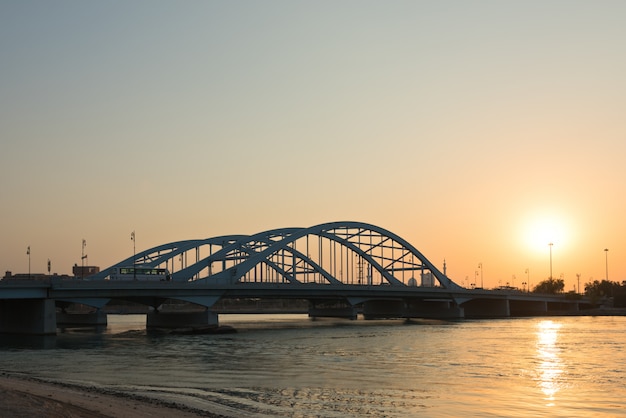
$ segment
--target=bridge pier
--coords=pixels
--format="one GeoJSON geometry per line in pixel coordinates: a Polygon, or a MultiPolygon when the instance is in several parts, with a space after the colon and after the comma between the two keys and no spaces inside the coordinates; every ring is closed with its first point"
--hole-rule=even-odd
{"type": "Polygon", "coordinates": [[[56,335],[56,312],[55,301],[51,299],[8,299],[4,300],[0,300],[0,333],[33,335],[56,335]]]}
{"type": "Polygon", "coordinates": [[[184,328],[201,328],[209,326],[213,326],[217,327],[219,324],[219,319],[218,314],[207,309],[207,310],[191,312],[163,312],[156,310],[148,313],[146,319],[146,329],[163,328],[167,329],[184,328]]]}

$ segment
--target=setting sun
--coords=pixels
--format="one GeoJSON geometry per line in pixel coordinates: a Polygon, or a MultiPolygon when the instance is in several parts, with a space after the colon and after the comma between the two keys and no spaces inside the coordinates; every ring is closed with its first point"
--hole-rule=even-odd
{"type": "Polygon", "coordinates": [[[538,214],[528,218],[523,224],[522,229],[522,234],[524,242],[527,248],[532,251],[544,251],[550,243],[561,247],[567,245],[571,237],[570,228],[565,217],[554,214],[538,214]]]}

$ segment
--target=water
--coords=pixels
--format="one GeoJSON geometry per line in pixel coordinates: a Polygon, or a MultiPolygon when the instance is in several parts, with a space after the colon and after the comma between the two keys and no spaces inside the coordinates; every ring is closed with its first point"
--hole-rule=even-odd
{"type": "Polygon", "coordinates": [[[46,339],[20,339],[0,337],[0,370],[132,394],[151,397],[229,416],[269,416],[322,417],[371,416],[401,417],[412,416],[442,417],[446,416],[517,417],[537,416],[564,417],[614,416],[626,414],[626,387],[622,374],[626,363],[626,317],[560,317],[448,322],[434,321],[358,321],[330,320],[312,321],[302,315],[221,315],[220,323],[234,325],[240,332],[226,335],[176,335],[149,333],[144,330],[145,317],[141,315],[111,316],[105,331],[69,329],[46,339]]]}

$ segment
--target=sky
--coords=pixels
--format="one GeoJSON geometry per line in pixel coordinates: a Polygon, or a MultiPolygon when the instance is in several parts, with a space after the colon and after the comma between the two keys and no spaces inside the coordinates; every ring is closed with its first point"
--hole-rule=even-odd
{"type": "Polygon", "coordinates": [[[306,227],[333,221],[360,221],[377,225],[405,238],[441,270],[445,259],[449,278],[464,286],[474,282],[482,264],[483,286],[535,284],[550,277],[550,258],[554,277],[564,279],[566,292],[593,280],[626,281],[626,192],[626,76],[626,1],[596,1],[291,1],[61,1],[0,0],[0,272],[27,273],[29,246],[32,272],[46,273],[49,259],[54,273],[68,274],[74,264],[80,264],[83,238],[89,264],[104,268],[132,255],[131,231],[135,231],[137,251],[173,241],[233,234],[250,234],[281,227],[306,227]]]}

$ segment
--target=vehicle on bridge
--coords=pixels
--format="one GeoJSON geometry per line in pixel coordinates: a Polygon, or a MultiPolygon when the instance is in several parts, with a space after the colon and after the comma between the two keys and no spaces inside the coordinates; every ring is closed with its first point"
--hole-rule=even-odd
{"type": "Polygon", "coordinates": [[[116,281],[130,281],[134,280],[145,281],[170,281],[171,277],[169,271],[164,268],[152,268],[131,266],[129,267],[117,267],[112,269],[109,275],[105,280],[116,281]]]}

